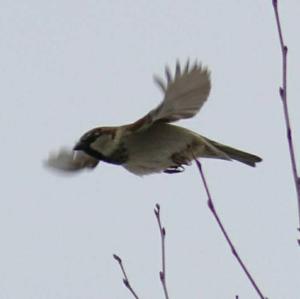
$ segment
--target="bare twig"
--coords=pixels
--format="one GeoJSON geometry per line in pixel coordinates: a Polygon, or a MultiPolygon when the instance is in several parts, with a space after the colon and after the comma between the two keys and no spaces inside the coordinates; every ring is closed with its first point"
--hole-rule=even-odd
{"type": "MultiPolygon", "coordinates": [[[[300,231],[300,178],[297,169],[294,146],[293,143],[292,130],[291,128],[289,114],[287,100],[287,59],[288,47],[285,45],[282,32],[280,20],[279,16],[277,0],[273,0],[273,5],[276,21],[279,38],[282,55],[282,85],[279,89],[279,93],[282,101],[284,113],[285,122],[289,149],[292,168],[293,175],[297,194],[298,204],[298,212],[299,224],[298,231],[300,231]]],[[[298,240],[298,244],[300,245],[300,240],[298,240]]]]}
{"type": "Polygon", "coordinates": [[[159,204],[156,204],[154,211],[158,224],[160,232],[161,237],[161,241],[162,261],[162,271],[159,272],[160,279],[163,287],[164,293],[166,299],[169,299],[169,297],[166,282],[166,267],[165,248],[165,241],[166,231],[164,227],[162,226],[160,216],[160,208],[159,204]]]}
{"type": "Polygon", "coordinates": [[[203,172],[201,163],[195,158],[195,161],[198,167],[201,177],[208,199],[208,206],[212,213],[228,244],[229,245],[234,256],[243,270],[247,277],[250,281],[255,290],[261,299],[266,299],[259,288],[254,279],[243,262],[234,246],[223,224],[218,215],[214,206],[210,192],[203,172]]]}
{"type": "Polygon", "coordinates": [[[135,299],[139,299],[139,298],[131,286],[130,282],[129,281],[128,277],[126,273],[123,265],[122,260],[118,255],[114,254],[113,257],[118,263],[120,267],[124,277],[123,280],[123,282],[124,284],[134,297],[135,299]]]}

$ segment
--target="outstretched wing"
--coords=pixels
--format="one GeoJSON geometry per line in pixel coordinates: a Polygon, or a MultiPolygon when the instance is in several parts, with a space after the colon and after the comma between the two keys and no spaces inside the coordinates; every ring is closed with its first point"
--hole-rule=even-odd
{"type": "Polygon", "coordinates": [[[166,77],[166,83],[161,79],[157,77],[153,77],[155,81],[164,93],[164,99],[160,105],[145,116],[133,124],[129,126],[130,131],[139,131],[147,128],[157,121],[168,122],[174,122],[181,119],[190,118],[197,114],[208,97],[211,87],[210,78],[210,74],[207,69],[196,63],[190,68],[188,62],[182,71],[179,63],[177,63],[174,77],[173,79],[170,70],[166,67],[165,73],[166,77]]]}
{"type": "Polygon", "coordinates": [[[73,172],[81,170],[87,168],[91,169],[95,167],[96,167],[99,162],[99,161],[81,151],[74,151],[70,149],[62,149],[56,154],[51,154],[48,159],[49,160],[44,161],[46,166],[55,170],[63,171],[68,172],[73,172]]]}

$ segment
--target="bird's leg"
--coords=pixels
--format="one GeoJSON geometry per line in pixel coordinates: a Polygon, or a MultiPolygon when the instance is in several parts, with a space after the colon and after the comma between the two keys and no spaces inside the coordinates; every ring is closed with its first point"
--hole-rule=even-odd
{"type": "Polygon", "coordinates": [[[185,165],[189,165],[191,164],[189,160],[184,154],[178,153],[174,153],[171,157],[171,159],[174,163],[175,165],[180,166],[185,165]]]}
{"type": "Polygon", "coordinates": [[[170,166],[170,167],[165,170],[164,169],[164,173],[170,174],[179,173],[183,172],[185,169],[183,165],[189,165],[190,163],[188,159],[182,154],[178,153],[174,153],[171,157],[171,159],[175,165],[170,166]]]}

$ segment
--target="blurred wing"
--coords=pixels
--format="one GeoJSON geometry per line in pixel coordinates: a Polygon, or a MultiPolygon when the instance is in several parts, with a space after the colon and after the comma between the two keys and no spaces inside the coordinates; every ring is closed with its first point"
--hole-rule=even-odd
{"type": "Polygon", "coordinates": [[[128,127],[132,131],[136,131],[143,130],[147,128],[157,121],[168,122],[174,122],[181,119],[190,118],[197,114],[207,99],[211,88],[210,77],[209,71],[196,63],[193,67],[189,68],[189,62],[186,65],[183,71],[177,62],[174,78],[172,78],[170,71],[167,67],[165,71],[166,79],[166,83],[161,79],[157,77],[153,77],[155,81],[164,93],[164,99],[160,105],[145,116],[133,124],[128,127]]]}
{"type": "Polygon", "coordinates": [[[89,169],[96,167],[99,162],[99,161],[81,151],[76,151],[76,152],[70,149],[62,149],[56,154],[50,154],[49,158],[45,161],[45,165],[50,168],[52,169],[61,171],[66,172],[73,172],[81,170],[87,168],[91,168],[89,169]]]}

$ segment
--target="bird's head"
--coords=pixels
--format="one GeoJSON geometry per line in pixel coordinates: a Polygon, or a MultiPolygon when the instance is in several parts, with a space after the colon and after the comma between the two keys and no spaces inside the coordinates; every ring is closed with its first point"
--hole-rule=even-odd
{"type": "Polygon", "coordinates": [[[91,130],[85,133],[76,144],[73,149],[75,151],[82,151],[96,158],[101,159],[102,155],[106,156],[110,155],[114,148],[114,139],[116,130],[114,128],[100,127],[91,130]]]}

